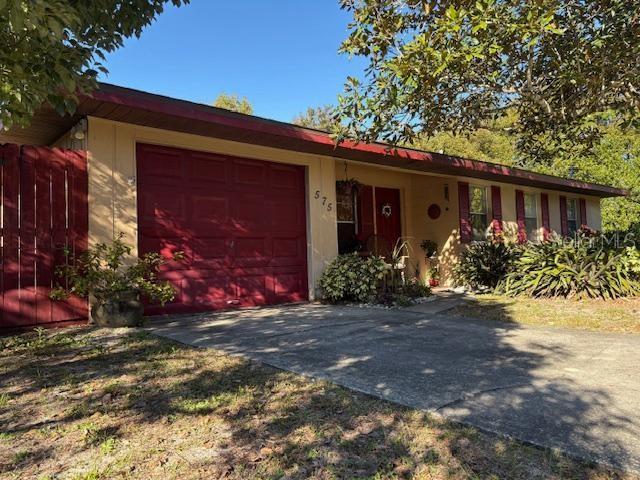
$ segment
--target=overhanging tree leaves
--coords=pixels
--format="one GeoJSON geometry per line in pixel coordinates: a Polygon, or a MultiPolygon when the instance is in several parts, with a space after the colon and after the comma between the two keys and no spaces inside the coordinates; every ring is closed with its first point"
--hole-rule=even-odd
{"type": "Polygon", "coordinates": [[[353,14],[349,35],[340,50],[347,54],[367,57],[369,63],[363,79],[349,78],[340,101],[341,112],[346,124],[343,135],[367,141],[383,140],[393,144],[406,143],[442,132],[472,132],[508,109],[518,115],[515,132],[524,151],[533,151],[540,142],[585,144],[598,133],[585,121],[592,114],[606,110],[615,112],[619,121],[628,125],[638,122],[640,103],[640,4],[623,0],[486,0],[454,1],[404,0],[341,0],[341,6],[353,14]]]}
{"type": "Polygon", "coordinates": [[[323,105],[325,106],[314,107],[310,107],[303,113],[295,117],[292,122],[301,126],[329,132],[334,131],[338,123],[335,108],[331,105],[323,105]]]}
{"type": "Polygon", "coordinates": [[[223,92],[215,99],[212,105],[215,107],[221,108],[232,111],[249,115],[253,115],[254,111],[253,106],[249,100],[245,97],[240,97],[236,94],[228,94],[223,92]]]}
{"type": "Polygon", "coordinates": [[[177,6],[188,3],[186,0],[0,0],[0,127],[9,128],[14,125],[22,126],[28,124],[35,110],[44,103],[49,103],[61,114],[73,112],[78,102],[77,94],[88,92],[95,88],[98,71],[107,71],[102,64],[105,53],[110,52],[121,46],[127,37],[140,36],[144,27],[150,24],[162,11],[168,1],[177,6]]]}

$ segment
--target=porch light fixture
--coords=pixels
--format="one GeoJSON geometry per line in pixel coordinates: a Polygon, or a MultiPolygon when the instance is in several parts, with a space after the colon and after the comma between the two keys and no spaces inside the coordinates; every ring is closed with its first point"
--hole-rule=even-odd
{"type": "Polygon", "coordinates": [[[85,138],[87,130],[87,122],[86,118],[82,118],[71,130],[71,135],[74,140],[82,140],[85,138]]]}

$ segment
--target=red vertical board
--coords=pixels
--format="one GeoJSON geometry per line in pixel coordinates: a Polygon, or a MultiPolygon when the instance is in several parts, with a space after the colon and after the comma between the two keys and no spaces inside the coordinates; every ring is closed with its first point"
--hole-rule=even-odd
{"type": "Polygon", "coordinates": [[[525,217],[525,213],[524,192],[520,190],[515,190],[516,198],[516,212],[518,232],[518,243],[524,243],[527,241],[527,237],[525,217]]]}
{"type": "Polygon", "coordinates": [[[0,325],[10,327],[19,325],[19,266],[18,243],[18,213],[19,191],[19,146],[11,144],[0,145],[0,157],[2,173],[2,203],[3,211],[2,238],[3,236],[1,285],[2,291],[0,325]]]}
{"type": "Polygon", "coordinates": [[[458,185],[459,209],[460,225],[460,238],[462,243],[467,243],[471,242],[473,237],[470,213],[469,183],[463,182],[459,182],[458,185]]]}
{"type": "MultiPolygon", "coordinates": [[[[65,255],[65,250],[68,245],[67,232],[67,214],[68,210],[67,197],[66,154],[57,154],[50,157],[51,185],[51,212],[52,218],[51,239],[51,243],[54,268],[52,272],[52,286],[55,287],[59,285],[67,286],[63,278],[60,278],[55,275],[55,268],[66,263],[67,259],[65,255]]],[[[56,301],[51,304],[52,309],[51,318],[52,322],[60,322],[74,317],[72,311],[67,302],[56,301]]]]}
{"type": "MultiPolygon", "coordinates": [[[[88,247],[88,182],[86,153],[74,151],[65,151],[65,158],[68,186],[68,241],[69,247],[74,257],[81,255],[88,247]]],[[[67,302],[72,310],[71,314],[75,319],[84,318],[88,313],[87,300],[71,296],[67,302]]]]}
{"type": "Polygon", "coordinates": [[[23,153],[20,164],[20,226],[19,237],[20,259],[20,287],[19,297],[20,305],[20,325],[28,325],[37,322],[37,311],[35,285],[36,267],[36,247],[35,236],[36,202],[35,193],[36,187],[35,182],[36,152],[23,147],[23,153]]]}
{"type": "Polygon", "coordinates": [[[587,215],[587,208],[586,201],[584,198],[580,198],[579,201],[579,208],[580,220],[581,226],[588,226],[587,215]]]}
{"type": "Polygon", "coordinates": [[[69,301],[52,302],[50,298],[51,288],[57,283],[54,277],[55,267],[64,262],[64,248],[68,244],[69,230],[73,223],[75,246],[80,252],[86,249],[88,223],[86,157],[80,153],[43,147],[0,145],[0,165],[2,176],[2,206],[3,210],[2,243],[1,297],[0,328],[11,328],[44,325],[54,322],[87,319],[87,302],[83,299],[74,298],[69,301]],[[73,212],[73,220],[69,221],[68,212],[73,212]]]}
{"type": "Polygon", "coordinates": [[[493,215],[493,228],[496,233],[501,233],[503,230],[503,218],[502,213],[501,194],[501,190],[499,186],[491,186],[492,213],[493,215]]]}
{"type": "Polygon", "coordinates": [[[373,189],[371,186],[365,185],[360,187],[358,198],[358,228],[359,226],[358,236],[363,245],[366,245],[367,240],[374,234],[374,214],[373,189]]]}
{"type": "Polygon", "coordinates": [[[52,284],[52,275],[54,264],[51,246],[51,162],[56,153],[50,149],[32,147],[24,149],[23,156],[33,156],[35,168],[35,195],[36,201],[35,224],[36,264],[35,277],[35,286],[37,321],[38,324],[51,323],[52,319],[52,302],[49,296],[52,284]]]}
{"type": "Polygon", "coordinates": [[[541,197],[541,209],[543,232],[543,237],[544,241],[548,241],[550,239],[551,231],[550,226],[549,205],[549,201],[548,194],[542,192],[541,197]]]}
{"type": "Polygon", "coordinates": [[[568,235],[568,229],[567,206],[567,200],[566,196],[560,196],[559,199],[560,216],[561,222],[561,234],[564,236],[568,235]]]}

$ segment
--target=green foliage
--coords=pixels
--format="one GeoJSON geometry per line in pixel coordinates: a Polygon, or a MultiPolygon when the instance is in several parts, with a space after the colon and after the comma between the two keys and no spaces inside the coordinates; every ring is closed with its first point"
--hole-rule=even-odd
{"type": "Polygon", "coordinates": [[[293,119],[293,123],[305,127],[330,132],[334,131],[338,121],[334,107],[330,105],[324,105],[326,106],[315,107],[309,107],[306,112],[299,115],[293,119]]]}
{"type": "Polygon", "coordinates": [[[437,243],[429,239],[421,240],[420,247],[425,254],[425,259],[430,259],[436,256],[438,248],[437,243]]]}
{"type": "MultiPolygon", "coordinates": [[[[167,261],[158,253],[147,253],[138,259],[126,261],[131,258],[132,247],[122,242],[122,233],[110,244],[100,243],[90,248],[76,259],[56,269],[56,275],[60,277],[65,286],[61,286],[51,292],[51,298],[57,300],[63,299],[73,294],[83,297],[92,297],[98,303],[103,303],[107,300],[119,298],[132,292],[137,293],[162,304],[174,299],[175,293],[169,282],[159,281],[158,272],[167,261]]],[[[182,252],[176,252],[173,256],[173,260],[181,260],[183,256],[182,252]]]]}
{"type": "Polygon", "coordinates": [[[459,262],[454,268],[454,279],[456,284],[477,289],[485,288],[494,289],[511,269],[520,251],[519,247],[502,241],[484,241],[470,244],[461,254],[459,262]]]}
{"type": "Polygon", "coordinates": [[[400,293],[412,299],[415,298],[427,297],[431,295],[431,288],[427,285],[421,280],[417,278],[412,278],[404,283],[399,290],[400,290],[400,293]]]}
{"type": "Polygon", "coordinates": [[[516,148],[517,142],[512,132],[516,126],[517,116],[508,110],[501,118],[487,122],[483,122],[482,126],[472,132],[457,135],[449,132],[439,132],[430,137],[422,135],[415,140],[414,145],[423,150],[434,152],[441,152],[448,155],[502,164],[511,166],[518,162],[520,155],[516,148]]]}
{"type": "Polygon", "coordinates": [[[356,253],[338,256],[327,266],[320,280],[320,286],[324,296],[330,302],[353,300],[366,303],[376,296],[379,283],[383,278],[386,267],[382,258],[374,256],[366,258],[362,258],[356,253]]]}
{"type": "Polygon", "coordinates": [[[487,0],[456,2],[365,0],[341,0],[341,6],[353,15],[349,35],[340,50],[347,55],[364,57],[368,62],[363,79],[348,78],[339,108],[346,125],[339,138],[348,137],[366,141],[382,140],[392,144],[414,143],[417,138],[433,137],[440,132],[474,132],[508,112],[517,116],[513,132],[519,136],[518,146],[522,151],[532,152],[541,144],[587,144],[596,132],[584,121],[592,114],[610,109],[618,114],[617,119],[626,125],[639,122],[640,97],[636,83],[640,54],[638,7],[624,0],[571,2],[556,0],[533,2],[522,0],[487,0]]]}
{"type": "Polygon", "coordinates": [[[627,258],[627,262],[628,268],[630,273],[633,278],[640,281],[640,249],[631,246],[626,248],[625,253],[627,258]]]}
{"type": "Polygon", "coordinates": [[[618,249],[608,247],[597,237],[590,240],[579,236],[576,240],[568,241],[558,238],[551,241],[538,244],[529,244],[514,264],[514,268],[505,276],[498,289],[511,296],[526,295],[534,297],[563,297],[611,299],[636,295],[640,294],[640,285],[637,268],[637,249],[618,249]]]}
{"type": "MultiPolygon", "coordinates": [[[[99,71],[108,72],[103,64],[105,54],[122,46],[126,38],[134,36],[139,37],[146,26],[152,23],[163,10],[168,0],[105,0],[80,2],[76,0],[0,0],[0,123],[0,127],[24,126],[28,124],[35,110],[45,103],[51,104],[60,115],[74,112],[78,101],[77,94],[89,92],[96,87],[96,80],[99,71]]],[[[189,0],[170,0],[176,6],[187,4],[189,0]]]]}
{"type": "Polygon", "coordinates": [[[610,198],[602,200],[602,227],[604,232],[621,231],[634,231],[640,237],[640,130],[634,128],[625,130],[616,125],[611,113],[598,115],[595,124],[601,133],[601,139],[589,152],[569,147],[560,153],[546,152],[534,162],[522,165],[544,173],[573,177],[580,180],[609,185],[627,189],[631,193],[626,197],[610,198]],[[539,160],[545,158],[552,158],[545,162],[539,160]]]}
{"type": "Polygon", "coordinates": [[[251,115],[254,113],[253,107],[249,100],[245,97],[240,97],[235,94],[231,94],[221,93],[213,103],[214,107],[222,108],[231,111],[251,115]]]}

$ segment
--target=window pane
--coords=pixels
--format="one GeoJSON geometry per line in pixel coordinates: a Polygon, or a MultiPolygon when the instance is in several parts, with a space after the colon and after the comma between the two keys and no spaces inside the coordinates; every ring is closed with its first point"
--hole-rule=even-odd
{"type": "Polygon", "coordinates": [[[574,234],[578,229],[577,222],[574,220],[570,220],[567,222],[568,226],[569,234],[574,234]]]}
{"type": "Polygon", "coordinates": [[[536,194],[524,194],[525,212],[525,217],[528,218],[537,219],[537,209],[536,194]]]}
{"type": "Polygon", "coordinates": [[[567,216],[568,220],[576,221],[577,219],[577,207],[576,200],[574,199],[570,199],[568,200],[567,201],[567,216]]]}
{"type": "Polygon", "coordinates": [[[537,219],[530,218],[526,218],[525,221],[526,230],[527,234],[527,239],[530,241],[536,241],[538,237],[538,228],[537,219]]]}
{"type": "Polygon", "coordinates": [[[487,227],[488,227],[487,216],[486,214],[471,214],[471,220],[473,235],[473,239],[477,241],[481,241],[486,239],[487,227]]]}
{"type": "Polygon", "coordinates": [[[472,186],[470,189],[470,209],[471,213],[476,214],[486,214],[487,210],[486,189],[483,187],[476,187],[472,186]]]}
{"type": "Polygon", "coordinates": [[[337,193],[337,221],[342,222],[355,222],[354,200],[352,194],[337,193]]]}

